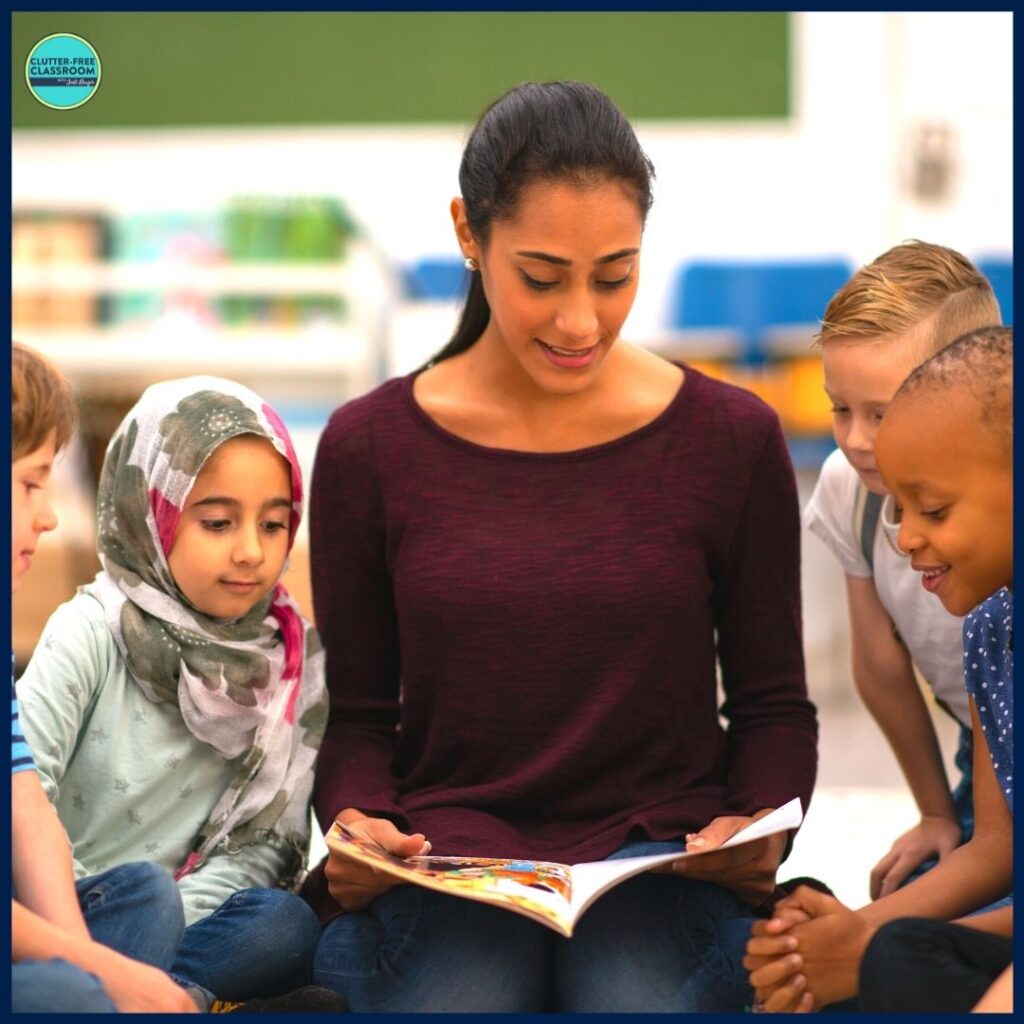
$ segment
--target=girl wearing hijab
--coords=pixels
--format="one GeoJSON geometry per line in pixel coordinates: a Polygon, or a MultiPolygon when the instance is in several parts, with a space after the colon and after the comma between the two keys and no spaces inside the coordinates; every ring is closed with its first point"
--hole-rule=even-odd
{"type": "MultiPolygon", "coordinates": [[[[79,889],[104,872],[142,860],[164,866],[178,882],[186,928],[170,962],[159,965],[215,1009],[214,1001],[269,999],[291,992],[294,1009],[314,1009],[293,998],[308,983],[319,926],[313,913],[295,893],[308,853],[311,773],[326,721],[323,653],[316,634],[280,583],[302,510],[302,480],[291,440],[276,412],[246,387],[218,378],[195,377],[156,384],[146,390],[109,442],[98,490],[98,551],[103,571],[53,614],[18,687],[24,730],[37,755],[37,767],[72,844],[79,889]]],[[[162,925],[142,914],[140,928],[162,925]]]]}

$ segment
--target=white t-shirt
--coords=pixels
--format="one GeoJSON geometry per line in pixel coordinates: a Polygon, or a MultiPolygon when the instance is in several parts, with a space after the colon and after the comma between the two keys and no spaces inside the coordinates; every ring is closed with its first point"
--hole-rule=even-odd
{"type": "Polygon", "coordinates": [[[859,476],[839,449],[825,460],[816,486],[803,514],[804,525],[824,541],[837,558],[847,576],[874,578],[875,589],[881,603],[893,621],[914,662],[934,693],[964,725],[970,727],[968,698],[963,678],[962,618],[949,613],[939,599],[922,588],[920,574],[910,568],[910,559],[900,553],[896,541],[899,526],[893,520],[893,503],[890,495],[883,503],[873,544],[873,573],[860,548],[854,520],[854,509],[859,483],[859,476]]]}

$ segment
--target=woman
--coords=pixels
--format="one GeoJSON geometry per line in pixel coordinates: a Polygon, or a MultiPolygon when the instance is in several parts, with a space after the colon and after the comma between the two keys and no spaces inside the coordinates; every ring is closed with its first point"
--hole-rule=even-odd
{"type": "MultiPolygon", "coordinates": [[[[313,794],[319,820],[352,823],[394,852],[508,856],[575,862],[716,845],[755,817],[813,788],[817,723],[804,683],[800,628],[797,495],[777,417],[755,397],[618,340],[637,288],[642,230],[651,199],[652,168],[622,112],[596,87],[569,82],[517,86],[485,111],[467,141],[451,215],[473,282],[455,337],[427,367],[336,410],[320,442],[313,480],[311,539],[316,620],[326,646],[331,712],[313,794]],[[726,698],[718,709],[716,652],[726,698]]],[[[326,926],[316,954],[316,983],[344,991],[354,1011],[740,1010],[752,997],[740,962],[754,907],[771,895],[787,838],[778,836],[623,882],[588,910],[571,941],[507,911],[387,881],[332,854],[306,887],[326,926]]]]}

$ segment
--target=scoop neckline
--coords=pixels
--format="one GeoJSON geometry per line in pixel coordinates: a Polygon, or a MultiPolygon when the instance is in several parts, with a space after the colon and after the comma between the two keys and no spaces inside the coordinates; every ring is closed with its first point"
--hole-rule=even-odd
{"type": "Polygon", "coordinates": [[[460,436],[442,426],[425,411],[416,399],[413,391],[415,380],[425,368],[421,368],[407,375],[403,382],[403,392],[406,403],[415,419],[430,433],[450,445],[480,457],[537,461],[573,461],[596,457],[634,443],[657,431],[686,399],[701,376],[700,372],[681,362],[670,360],[683,371],[683,379],[669,403],[653,419],[637,428],[610,440],[581,448],[547,452],[538,452],[487,446],[460,436]]]}

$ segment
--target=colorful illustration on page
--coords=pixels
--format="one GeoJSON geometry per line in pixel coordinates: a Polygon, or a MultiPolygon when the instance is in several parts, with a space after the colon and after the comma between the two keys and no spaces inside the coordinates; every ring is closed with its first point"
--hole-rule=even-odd
{"type": "Polygon", "coordinates": [[[497,890],[510,895],[515,894],[509,883],[545,893],[550,893],[568,902],[571,895],[571,882],[568,868],[564,865],[546,862],[494,858],[419,856],[403,859],[393,856],[372,839],[348,828],[337,821],[334,825],[335,837],[352,843],[361,850],[398,867],[450,884],[459,889],[497,890]]]}

